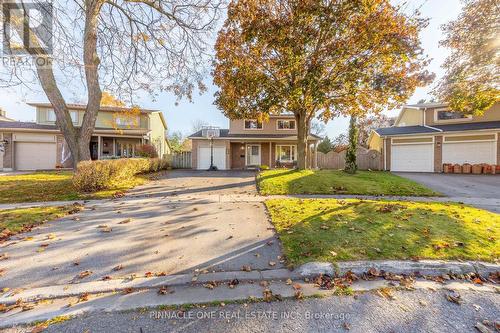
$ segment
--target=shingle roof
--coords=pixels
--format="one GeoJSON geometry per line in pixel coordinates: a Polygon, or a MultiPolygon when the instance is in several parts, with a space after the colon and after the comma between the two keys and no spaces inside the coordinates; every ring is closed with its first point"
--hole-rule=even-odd
{"type": "Polygon", "coordinates": [[[381,136],[402,135],[407,134],[411,134],[428,133],[441,132],[438,130],[423,126],[403,126],[401,127],[395,127],[381,128],[374,130],[381,136]]]}
{"type": "Polygon", "coordinates": [[[440,125],[434,125],[432,126],[440,129],[446,132],[449,131],[455,131],[476,130],[499,129],[500,129],[500,121],[493,121],[489,122],[485,122],[467,123],[454,124],[440,125]]]}
{"type": "MultiPolygon", "coordinates": [[[[38,124],[34,122],[6,121],[0,121],[0,129],[23,129],[46,130],[59,130],[59,128],[55,125],[42,124],[38,124]]],[[[126,132],[129,131],[146,130],[141,128],[121,128],[118,130],[126,132]]],[[[102,131],[110,130],[114,130],[114,128],[100,127],[95,127],[95,130],[104,130],[102,131]]]]}
{"type": "Polygon", "coordinates": [[[374,130],[381,136],[401,135],[410,134],[421,134],[440,132],[466,131],[471,130],[481,130],[496,129],[500,129],[500,121],[492,121],[490,122],[462,123],[458,124],[434,125],[432,127],[420,126],[409,126],[395,127],[381,128],[374,130]]]}
{"type": "MultiPolygon", "coordinates": [[[[102,106],[98,109],[101,111],[106,111],[119,112],[130,111],[134,108],[126,107],[104,106],[102,106]]],[[[69,109],[85,110],[86,109],[86,105],[84,104],[66,104],[69,109]]],[[[29,105],[35,107],[39,107],[52,108],[52,104],[50,103],[26,103],[29,105]]],[[[139,110],[143,113],[159,112],[161,110],[150,109],[146,109],[140,108],[139,110]]]]}
{"type": "MultiPolygon", "coordinates": [[[[227,139],[234,138],[295,138],[297,135],[283,134],[273,134],[257,133],[229,134],[229,129],[220,129],[220,138],[229,138],[227,139]]],[[[202,135],[202,130],[200,130],[195,133],[189,136],[189,138],[207,138],[202,135]]],[[[321,137],[311,134],[308,136],[313,139],[321,139],[321,137]]]]}
{"type": "Polygon", "coordinates": [[[54,130],[58,130],[57,126],[53,125],[45,125],[39,124],[32,122],[7,121],[0,121],[0,128],[24,129],[39,129],[54,130]]]}

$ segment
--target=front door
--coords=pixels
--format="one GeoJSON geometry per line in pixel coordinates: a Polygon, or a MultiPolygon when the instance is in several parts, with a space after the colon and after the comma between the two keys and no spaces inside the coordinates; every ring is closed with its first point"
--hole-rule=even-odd
{"type": "Polygon", "coordinates": [[[247,152],[246,165],[249,166],[257,166],[261,164],[261,146],[257,144],[250,144],[248,145],[247,146],[247,152]]]}
{"type": "Polygon", "coordinates": [[[98,143],[96,142],[90,142],[90,149],[91,159],[93,160],[97,160],[98,158],[98,143]]]}

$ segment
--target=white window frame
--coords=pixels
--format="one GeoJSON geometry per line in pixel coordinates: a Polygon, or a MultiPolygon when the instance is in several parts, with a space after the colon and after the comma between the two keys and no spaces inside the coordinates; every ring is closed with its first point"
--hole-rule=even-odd
{"type": "Polygon", "coordinates": [[[280,162],[292,163],[297,160],[297,147],[296,145],[286,144],[279,144],[277,145],[276,146],[276,160],[280,162]],[[282,160],[281,157],[280,151],[281,147],[290,147],[291,149],[291,160],[282,160]]]}
{"type": "Polygon", "coordinates": [[[442,120],[438,118],[438,113],[441,112],[453,112],[453,111],[447,108],[440,108],[434,110],[434,122],[437,123],[445,123],[460,122],[464,122],[471,121],[472,119],[472,115],[466,115],[466,117],[465,118],[461,118],[449,119],[442,120]]]}
{"type": "Polygon", "coordinates": [[[255,164],[249,164],[249,158],[248,151],[249,147],[254,146],[258,146],[259,148],[259,163],[255,165],[260,165],[262,162],[262,148],[261,144],[247,143],[245,146],[245,166],[250,166],[255,164]]]}
{"type": "Polygon", "coordinates": [[[263,122],[261,122],[260,121],[261,127],[259,128],[248,128],[246,127],[246,123],[247,121],[251,121],[259,123],[259,121],[256,119],[244,119],[243,128],[245,130],[253,131],[258,130],[263,130],[263,122]]]}
{"type": "Polygon", "coordinates": [[[296,130],[296,123],[295,119],[278,119],[276,122],[276,129],[280,131],[292,131],[296,130]],[[294,124],[294,128],[279,128],[279,122],[289,122],[289,123],[293,122],[294,124]]]}
{"type": "MultiPolygon", "coordinates": [[[[47,121],[50,122],[56,122],[57,118],[54,110],[48,110],[47,113],[47,121]]],[[[70,111],[70,116],[72,120],[73,124],[78,124],[78,112],[76,111],[70,111]]]]}
{"type": "Polygon", "coordinates": [[[115,121],[116,125],[121,126],[135,126],[140,124],[140,120],[139,116],[135,117],[135,119],[131,119],[131,117],[121,117],[119,116],[115,118],[115,121]]]}

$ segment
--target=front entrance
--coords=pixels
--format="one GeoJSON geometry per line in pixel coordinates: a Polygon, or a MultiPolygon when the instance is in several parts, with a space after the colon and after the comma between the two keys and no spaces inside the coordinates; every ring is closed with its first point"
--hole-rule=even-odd
{"type": "Polygon", "coordinates": [[[246,152],[246,166],[257,166],[261,165],[261,148],[260,144],[247,144],[246,152]]]}
{"type": "Polygon", "coordinates": [[[98,158],[98,142],[94,142],[92,141],[91,140],[89,149],[90,147],[91,160],[97,160],[98,158]]]}

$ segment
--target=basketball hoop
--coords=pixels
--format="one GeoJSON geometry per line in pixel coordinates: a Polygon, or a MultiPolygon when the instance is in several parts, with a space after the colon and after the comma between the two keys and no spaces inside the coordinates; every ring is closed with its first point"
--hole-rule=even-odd
{"type": "Polygon", "coordinates": [[[220,128],[218,127],[208,126],[204,126],[206,127],[202,127],[202,136],[207,138],[210,139],[221,136],[220,135],[220,128]]]}
{"type": "Polygon", "coordinates": [[[210,167],[209,167],[208,171],[215,171],[219,169],[213,163],[213,139],[220,136],[220,127],[206,126],[202,128],[202,136],[207,138],[210,139],[211,157],[210,167]]]}

